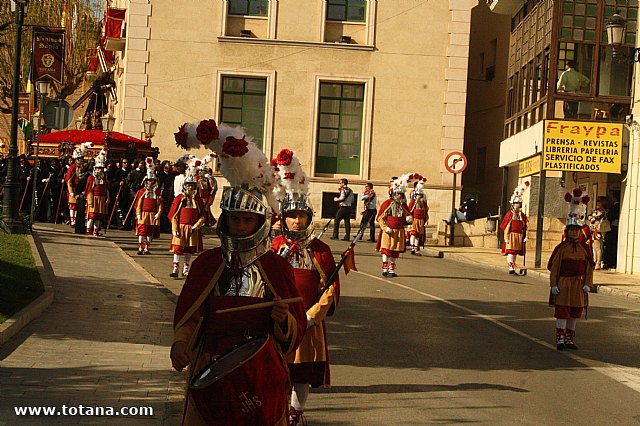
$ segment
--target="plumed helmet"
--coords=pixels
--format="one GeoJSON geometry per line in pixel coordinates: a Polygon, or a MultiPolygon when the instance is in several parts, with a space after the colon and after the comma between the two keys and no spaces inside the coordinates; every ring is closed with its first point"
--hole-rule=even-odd
{"type": "Polygon", "coordinates": [[[585,224],[587,205],[590,199],[589,195],[580,188],[576,188],[571,192],[567,192],[564,198],[568,205],[568,211],[565,228],[572,226],[582,227],[585,224]]]}
{"type": "Polygon", "coordinates": [[[524,181],[524,182],[520,184],[515,188],[510,200],[510,204],[512,205],[512,209],[514,204],[518,203],[522,204],[523,202],[523,196],[525,192],[529,187],[530,183],[528,181],[524,181]]]}
{"type": "Polygon", "coordinates": [[[88,148],[92,146],[92,142],[85,142],[80,145],[80,146],[75,148],[72,154],[72,157],[77,160],[83,158],[88,148]]]}
{"type": "Polygon", "coordinates": [[[278,200],[273,192],[276,179],[275,172],[262,151],[245,132],[243,128],[221,124],[217,126],[214,120],[210,119],[194,123],[184,123],[175,134],[176,144],[185,149],[205,147],[213,152],[212,158],[218,158],[220,162],[220,171],[230,184],[223,192],[220,205],[222,212],[217,226],[225,262],[229,266],[236,266],[238,262],[243,266],[247,265],[269,250],[268,238],[271,225],[272,211],[279,212],[278,200]],[[231,236],[228,227],[228,215],[232,212],[244,212],[257,214],[261,220],[259,227],[252,235],[244,237],[231,236]]]}
{"type": "Polygon", "coordinates": [[[293,151],[283,148],[271,162],[272,165],[275,169],[278,180],[274,190],[280,202],[280,211],[281,229],[284,236],[291,241],[303,241],[310,237],[313,229],[313,216],[314,212],[308,194],[308,182],[307,177],[299,160],[293,151]],[[305,229],[296,231],[289,229],[286,223],[286,217],[287,213],[296,211],[305,212],[308,217],[307,227],[305,229]]]}

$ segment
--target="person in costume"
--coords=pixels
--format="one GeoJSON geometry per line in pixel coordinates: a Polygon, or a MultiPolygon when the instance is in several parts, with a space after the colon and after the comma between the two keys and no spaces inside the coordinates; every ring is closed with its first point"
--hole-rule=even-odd
{"type": "Polygon", "coordinates": [[[377,218],[380,227],[380,231],[376,243],[376,251],[380,252],[382,256],[382,276],[396,277],[396,261],[400,254],[406,251],[406,246],[405,225],[411,222],[412,218],[405,200],[405,195],[406,187],[409,182],[409,174],[402,176],[394,181],[391,186],[392,198],[385,201],[381,206],[377,218]]]}
{"type": "Polygon", "coordinates": [[[75,148],[72,154],[72,159],[69,160],[69,166],[64,177],[64,182],[67,188],[68,197],[67,201],[68,203],[70,226],[75,226],[76,221],[78,197],[77,188],[82,170],[82,162],[85,151],[93,144],[90,142],[86,142],[75,148]]]}
{"type": "Polygon", "coordinates": [[[138,255],[146,254],[150,254],[150,246],[153,239],[160,237],[160,219],[163,209],[163,200],[160,189],[157,184],[157,179],[155,173],[155,165],[152,157],[147,157],[145,161],[146,165],[146,176],[143,185],[136,196],[136,217],[137,221],[136,234],[138,237],[138,255]]]}
{"type": "Polygon", "coordinates": [[[419,247],[424,246],[425,238],[425,228],[429,219],[428,212],[429,209],[423,189],[427,179],[419,175],[414,185],[414,189],[411,194],[411,200],[408,207],[413,219],[409,227],[409,241],[411,248],[411,254],[414,255],[421,256],[419,247]]]}
{"type": "Polygon", "coordinates": [[[604,234],[610,230],[609,222],[606,218],[606,211],[605,211],[601,200],[596,200],[596,207],[588,217],[592,238],[592,248],[594,256],[595,270],[598,270],[602,268],[603,256],[604,234]]]}
{"type": "Polygon", "coordinates": [[[174,254],[172,271],[170,277],[178,277],[180,256],[184,256],[184,260],[182,272],[183,278],[189,275],[191,256],[200,252],[203,250],[203,239],[201,229],[204,222],[204,217],[205,205],[198,195],[196,187],[196,180],[194,174],[199,164],[200,160],[192,158],[188,166],[187,175],[183,183],[182,193],[175,197],[168,216],[172,224],[172,236],[170,250],[174,254]]]}
{"type": "Polygon", "coordinates": [[[554,250],[549,260],[547,267],[550,271],[550,291],[549,304],[554,307],[554,316],[556,320],[556,340],[557,350],[572,349],[578,349],[575,343],[576,324],[582,313],[588,306],[588,294],[593,284],[593,273],[595,265],[590,248],[580,237],[585,218],[586,206],[589,201],[589,196],[583,193],[581,189],[577,188],[565,195],[565,200],[569,205],[569,212],[565,228],[566,240],[560,243],[554,250]]]}
{"type": "Polygon", "coordinates": [[[517,255],[525,255],[528,227],[528,220],[526,215],[522,210],[522,199],[524,191],[528,188],[530,182],[524,182],[515,189],[510,201],[511,205],[511,210],[506,214],[501,223],[500,227],[504,234],[504,241],[502,245],[502,254],[507,256],[507,262],[509,274],[516,274],[516,265],[517,255]]]}
{"type": "Polygon", "coordinates": [[[215,225],[215,219],[211,211],[211,207],[213,204],[217,190],[217,183],[213,177],[209,172],[209,167],[214,157],[212,152],[211,155],[207,155],[201,160],[201,164],[198,169],[197,184],[198,195],[202,199],[205,206],[205,223],[207,226],[211,226],[215,225]]]}
{"type": "Polygon", "coordinates": [[[272,241],[272,249],[290,263],[294,269],[295,285],[303,300],[307,321],[307,329],[298,349],[287,357],[293,387],[289,417],[289,425],[306,424],[303,415],[310,387],[330,386],[330,369],[325,318],[335,312],[339,298],[339,280],[337,276],[334,283],[316,300],[336,265],[328,245],[314,237],[312,224],[313,212],[308,196],[308,182],[299,160],[291,150],[283,149],[278,155],[276,159],[282,190],[280,195],[281,227],[282,233],[272,241]]]}
{"type": "Polygon", "coordinates": [[[93,169],[93,173],[88,176],[84,193],[86,198],[87,205],[86,216],[86,233],[96,236],[100,235],[101,226],[108,218],[109,188],[109,184],[104,173],[106,164],[106,152],[104,149],[97,155],[93,169]]]}
{"type": "MultiPolygon", "coordinates": [[[[172,365],[180,371],[189,365],[189,386],[186,392],[183,425],[287,425],[290,388],[285,356],[294,352],[306,330],[306,316],[301,303],[288,303],[283,300],[298,296],[294,281],[293,269],[287,261],[270,250],[269,234],[273,209],[278,210],[278,204],[272,190],[276,180],[274,172],[261,150],[249,139],[241,136],[242,129],[221,128],[220,133],[230,133],[228,137],[220,137],[212,119],[203,121],[215,135],[206,145],[220,155],[222,173],[231,185],[223,191],[221,203],[222,211],[217,228],[222,247],[205,251],[196,260],[178,299],[174,320],[174,341],[171,348],[172,365]],[[239,344],[244,348],[256,338],[265,339],[260,349],[250,357],[237,360],[237,368],[221,379],[202,387],[194,386],[207,373],[205,367],[213,359],[227,353],[239,344]],[[230,313],[217,313],[220,309],[246,307],[262,302],[271,302],[269,306],[230,313]]],[[[197,145],[199,138],[187,130],[194,126],[185,125],[175,138],[183,146],[197,145]]]]}

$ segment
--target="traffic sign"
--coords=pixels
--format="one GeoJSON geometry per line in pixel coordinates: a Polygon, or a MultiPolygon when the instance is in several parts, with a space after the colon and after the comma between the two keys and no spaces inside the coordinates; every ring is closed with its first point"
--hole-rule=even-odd
{"type": "Polygon", "coordinates": [[[67,128],[73,120],[73,109],[69,103],[63,100],[48,100],[43,108],[45,124],[47,128],[61,130],[67,128]]]}
{"type": "Polygon", "coordinates": [[[463,172],[467,168],[468,162],[466,156],[461,152],[457,151],[453,151],[448,154],[445,159],[445,168],[450,172],[454,174],[458,174],[463,172]]]}

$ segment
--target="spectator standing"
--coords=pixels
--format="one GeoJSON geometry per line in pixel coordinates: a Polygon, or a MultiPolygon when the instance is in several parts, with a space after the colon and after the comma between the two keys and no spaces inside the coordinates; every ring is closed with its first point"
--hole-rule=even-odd
{"type": "Polygon", "coordinates": [[[345,227],[345,235],[342,240],[348,241],[351,239],[350,232],[351,228],[350,221],[352,211],[352,207],[354,203],[354,195],[352,190],[348,186],[348,179],[344,178],[340,179],[341,185],[339,195],[338,197],[334,197],[334,201],[338,203],[339,207],[334,220],[334,226],[332,239],[339,239],[339,228],[340,224],[344,219],[345,227]]]}
{"type": "MultiPolygon", "coordinates": [[[[585,76],[576,70],[575,71],[573,61],[566,61],[565,69],[557,83],[557,89],[559,92],[578,93],[589,87],[590,80],[585,76]]],[[[578,117],[578,113],[579,101],[564,101],[563,108],[564,114],[564,118],[568,118],[573,119],[578,117]]]]}
{"type": "Polygon", "coordinates": [[[370,238],[366,241],[372,242],[376,242],[375,226],[377,213],[377,197],[374,188],[373,184],[369,182],[365,186],[364,193],[359,197],[363,202],[362,223],[366,223],[370,228],[370,238]]]}

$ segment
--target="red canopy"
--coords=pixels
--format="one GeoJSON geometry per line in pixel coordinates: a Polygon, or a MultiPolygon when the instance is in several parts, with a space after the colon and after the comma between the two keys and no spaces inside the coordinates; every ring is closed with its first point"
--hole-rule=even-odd
{"type": "Polygon", "coordinates": [[[151,141],[146,141],[117,132],[112,132],[107,134],[101,130],[64,130],[62,131],[54,132],[47,134],[40,135],[40,143],[55,143],[70,142],[75,145],[85,142],[91,142],[96,146],[103,146],[106,139],[108,147],[118,146],[126,148],[129,144],[133,143],[140,147],[151,147],[151,141]]]}

